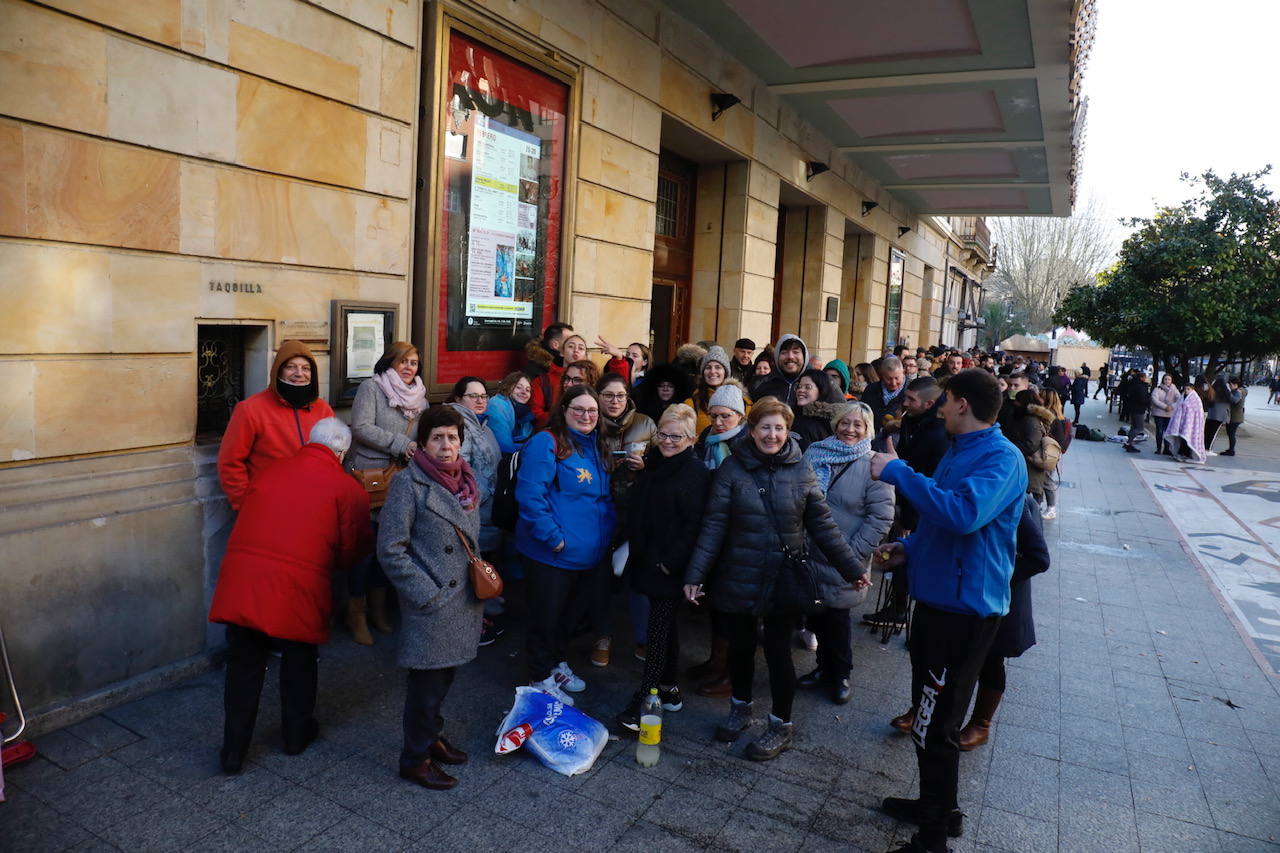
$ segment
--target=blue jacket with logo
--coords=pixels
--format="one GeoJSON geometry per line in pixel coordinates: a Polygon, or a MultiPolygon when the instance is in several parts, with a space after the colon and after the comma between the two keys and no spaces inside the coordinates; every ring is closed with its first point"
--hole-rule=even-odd
{"type": "Polygon", "coordinates": [[[614,533],[615,513],[610,492],[610,479],[597,440],[599,429],[585,436],[570,429],[575,451],[563,460],[556,460],[554,436],[544,431],[533,436],[522,451],[515,493],[519,511],[516,527],[516,544],[520,553],[534,560],[564,569],[583,570],[594,568],[605,555],[614,533]],[[563,540],[564,548],[557,554],[553,548],[563,540]]]}
{"type": "Polygon", "coordinates": [[[931,478],[917,473],[901,460],[890,461],[880,478],[892,485],[919,511],[919,528],[903,541],[906,550],[909,588],[914,598],[942,610],[984,617],[1008,613],[1018,527],[1027,486],[1027,471],[1021,452],[1005,438],[997,426],[954,437],[950,450],[943,456],[931,478]]]}

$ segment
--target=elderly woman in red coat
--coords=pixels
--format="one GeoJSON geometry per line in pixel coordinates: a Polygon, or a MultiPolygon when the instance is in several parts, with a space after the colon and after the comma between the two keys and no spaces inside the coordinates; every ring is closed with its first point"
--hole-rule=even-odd
{"type": "Polygon", "coordinates": [[[249,484],[221,566],[208,620],[227,624],[228,653],[224,697],[225,723],[221,762],[224,773],[239,773],[252,739],[267,658],[274,640],[281,653],[280,677],[284,750],[291,755],[302,753],[319,731],[314,715],[317,680],[317,644],[327,642],[332,605],[331,576],[336,569],[351,567],[372,548],[368,494],[340,465],[352,439],[349,428],[335,417],[317,421],[298,453],[263,470],[249,484]]]}

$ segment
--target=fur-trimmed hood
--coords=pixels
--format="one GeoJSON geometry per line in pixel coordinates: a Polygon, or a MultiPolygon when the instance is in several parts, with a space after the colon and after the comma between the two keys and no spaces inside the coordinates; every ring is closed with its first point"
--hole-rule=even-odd
{"type": "Polygon", "coordinates": [[[543,346],[540,340],[535,339],[526,343],[525,348],[525,355],[531,365],[537,365],[545,370],[550,368],[555,362],[554,354],[543,346]]]}
{"type": "Polygon", "coordinates": [[[1048,409],[1039,405],[1033,404],[1027,407],[1027,412],[1043,421],[1046,427],[1052,425],[1056,419],[1055,415],[1048,409]]]}

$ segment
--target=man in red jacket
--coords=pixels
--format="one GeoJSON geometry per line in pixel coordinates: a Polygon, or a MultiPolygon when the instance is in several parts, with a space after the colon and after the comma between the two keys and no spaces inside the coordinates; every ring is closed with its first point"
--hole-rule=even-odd
{"type": "Polygon", "coordinates": [[[341,461],[351,443],[350,429],[338,418],[321,419],[310,431],[309,440],[292,458],[278,461],[255,476],[247,488],[222,564],[208,620],[227,624],[228,653],[224,693],[225,726],[221,762],[225,773],[239,773],[252,738],[268,655],[273,645],[281,651],[280,679],[284,749],[290,755],[300,754],[315,738],[319,729],[313,715],[317,684],[317,644],[327,642],[332,603],[331,574],[338,569],[351,567],[372,548],[368,493],[342,468],[341,461]]]}
{"type": "Polygon", "coordinates": [[[306,345],[296,340],[284,341],[277,352],[271,371],[272,385],[235,405],[217,457],[219,481],[233,510],[240,509],[251,480],[273,461],[293,456],[306,442],[306,437],[317,421],[335,416],[332,409],[319,395],[318,373],[314,357],[306,345]]]}

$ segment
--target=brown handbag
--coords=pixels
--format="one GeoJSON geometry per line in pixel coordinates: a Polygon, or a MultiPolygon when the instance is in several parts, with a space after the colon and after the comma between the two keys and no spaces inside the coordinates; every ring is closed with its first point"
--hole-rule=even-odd
{"type": "Polygon", "coordinates": [[[453,524],[456,534],[461,542],[468,559],[468,567],[472,588],[477,599],[484,600],[494,598],[502,594],[504,587],[503,579],[492,564],[475,554],[467,538],[460,528],[453,524]]]}
{"type": "MultiPolygon", "coordinates": [[[[393,477],[406,466],[397,462],[393,462],[385,467],[360,469],[352,469],[351,474],[366,491],[368,495],[371,509],[380,508],[385,504],[390,483],[393,477]]],[[[409,434],[414,424],[411,420],[405,429],[405,435],[409,434]]]]}

